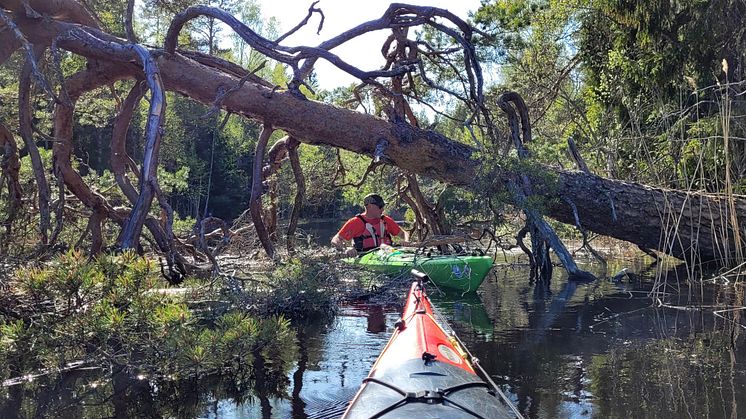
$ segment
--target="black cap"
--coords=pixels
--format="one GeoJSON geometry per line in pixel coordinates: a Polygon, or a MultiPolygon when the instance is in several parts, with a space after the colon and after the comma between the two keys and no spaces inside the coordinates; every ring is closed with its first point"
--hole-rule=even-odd
{"type": "Polygon", "coordinates": [[[364,197],[364,205],[373,204],[374,204],[380,208],[382,208],[386,205],[383,199],[380,195],[376,194],[370,194],[364,197]]]}

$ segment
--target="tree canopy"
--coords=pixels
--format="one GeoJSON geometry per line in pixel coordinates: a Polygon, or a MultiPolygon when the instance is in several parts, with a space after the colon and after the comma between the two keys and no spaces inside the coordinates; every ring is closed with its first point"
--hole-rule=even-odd
{"type": "MultiPolygon", "coordinates": [[[[140,249],[143,226],[155,250],[166,255],[174,277],[184,274],[193,263],[179,235],[191,230],[205,253],[204,233],[211,220],[232,221],[247,212],[267,253],[276,254],[278,217],[289,216],[288,249],[303,205],[306,215],[323,215],[353,204],[368,190],[384,190],[407,210],[419,235],[450,233],[456,225],[478,222],[492,229],[505,221],[506,203],[518,209],[531,235],[534,255],[548,261],[548,248],[555,250],[570,273],[580,273],[544,215],[585,230],[615,237],[684,259],[731,264],[742,260],[743,236],[739,218],[746,204],[740,196],[746,153],[741,140],[743,28],[738,24],[744,6],[733,2],[689,2],[661,5],[574,1],[485,2],[470,23],[440,8],[393,4],[379,18],[362,23],[315,46],[288,46],[272,21],[263,18],[257,4],[221,0],[206,3],[147,1],[145,13],[135,14],[134,3],[0,0],[0,89],[3,157],[2,208],[7,238],[35,222],[39,245],[51,247],[62,238],[67,244],[89,242],[94,253],[110,245],[140,249]],[[334,53],[334,48],[372,30],[390,33],[381,51],[382,68],[374,71],[358,69],[334,53]],[[329,92],[317,88],[313,65],[323,59],[361,80],[359,84],[329,92]],[[20,204],[33,193],[33,211],[20,204]]],[[[301,26],[323,15],[314,2],[301,26]]]]}

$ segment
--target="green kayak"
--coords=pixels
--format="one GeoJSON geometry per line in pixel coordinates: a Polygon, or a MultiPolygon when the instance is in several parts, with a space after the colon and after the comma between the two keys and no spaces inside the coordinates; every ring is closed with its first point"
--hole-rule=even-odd
{"type": "Polygon", "coordinates": [[[376,250],[355,258],[345,258],[345,262],[376,272],[392,275],[407,273],[412,269],[416,269],[426,273],[435,285],[464,292],[477,290],[492,266],[493,259],[488,256],[456,255],[429,255],[406,250],[388,248],[376,250]]]}

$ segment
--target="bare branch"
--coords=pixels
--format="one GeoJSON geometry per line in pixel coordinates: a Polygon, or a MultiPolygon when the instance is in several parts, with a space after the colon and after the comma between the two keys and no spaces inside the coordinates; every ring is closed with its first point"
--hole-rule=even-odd
{"type": "Polygon", "coordinates": [[[34,47],[26,38],[16,25],[1,8],[0,10],[0,20],[14,35],[16,39],[21,45],[25,53],[27,62],[30,67],[30,71],[36,81],[49,96],[56,101],[58,100],[47,80],[38,69],[37,60],[40,54],[35,53],[34,47]]]}
{"type": "Polygon", "coordinates": [[[356,188],[360,187],[366,180],[369,174],[375,171],[375,169],[384,164],[379,162],[377,163],[373,159],[366,169],[365,173],[362,176],[357,182],[350,182],[339,184],[333,184],[332,187],[335,188],[348,187],[348,186],[356,188]]]}
{"type": "Polygon", "coordinates": [[[133,26],[133,20],[134,8],[135,0],[128,0],[127,5],[127,9],[125,15],[125,27],[127,39],[132,43],[136,43],[138,42],[133,26]]]}
{"type": "Polygon", "coordinates": [[[309,8],[307,16],[297,25],[289,31],[275,40],[274,42],[278,44],[301,28],[306,25],[312,16],[315,12],[320,13],[321,17],[317,31],[317,35],[319,34],[323,27],[325,17],[322,10],[313,6],[319,3],[319,0],[315,0],[309,8]]]}
{"type": "MultiPolygon", "coordinates": [[[[241,79],[237,84],[226,91],[219,90],[215,100],[212,106],[205,115],[200,118],[204,119],[208,118],[220,110],[225,99],[242,88],[245,83],[255,77],[255,73],[262,69],[266,65],[266,61],[264,61],[254,69],[241,78],[241,79]]],[[[226,119],[223,125],[225,125],[226,119]]]]}
{"type": "Polygon", "coordinates": [[[293,205],[293,209],[291,215],[286,234],[287,249],[291,254],[294,250],[294,236],[300,216],[306,191],[305,179],[302,170],[299,158],[298,151],[299,141],[291,136],[288,141],[288,150],[290,161],[296,184],[296,193],[293,205]]]}
{"type": "Polygon", "coordinates": [[[254,158],[253,173],[250,203],[250,211],[257,234],[267,254],[271,258],[275,258],[274,247],[268,235],[262,216],[262,204],[261,200],[262,192],[262,173],[263,161],[267,144],[270,137],[273,131],[272,125],[265,123],[262,131],[256,145],[254,158]]]}
{"type": "Polygon", "coordinates": [[[37,184],[38,192],[38,204],[40,215],[39,226],[41,243],[45,245],[49,242],[49,231],[51,227],[51,220],[49,204],[51,192],[47,181],[46,172],[40,153],[33,136],[31,112],[30,90],[31,78],[37,57],[41,56],[41,50],[33,56],[31,60],[27,59],[20,76],[18,99],[19,105],[19,123],[20,133],[30,157],[35,180],[37,184]]]}
{"type": "Polygon", "coordinates": [[[21,205],[22,195],[22,190],[19,178],[20,166],[21,166],[16,143],[11,132],[0,122],[0,171],[3,175],[0,179],[0,195],[2,192],[5,181],[7,178],[8,200],[7,218],[2,221],[0,225],[5,225],[6,229],[6,234],[11,235],[11,226],[21,205]]]}

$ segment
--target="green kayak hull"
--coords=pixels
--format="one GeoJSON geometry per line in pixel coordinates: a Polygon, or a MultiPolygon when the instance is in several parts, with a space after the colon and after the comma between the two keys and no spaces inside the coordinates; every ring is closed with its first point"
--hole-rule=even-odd
{"type": "Polygon", "coordinates": [[[490,256],[444,255],[433,255],[429,256],[412,252],[396,250],[392,252],[385,250],[377,250],[355,258],[344,259],[345,262],[364,268],[371,271],[391,275],[397,275],[408,272],[412,269],[417,269],[427,274],[433,283],[439,287],[457,290],[462,292],[477,291],[492,266],[493,260],[490,256]]]}

